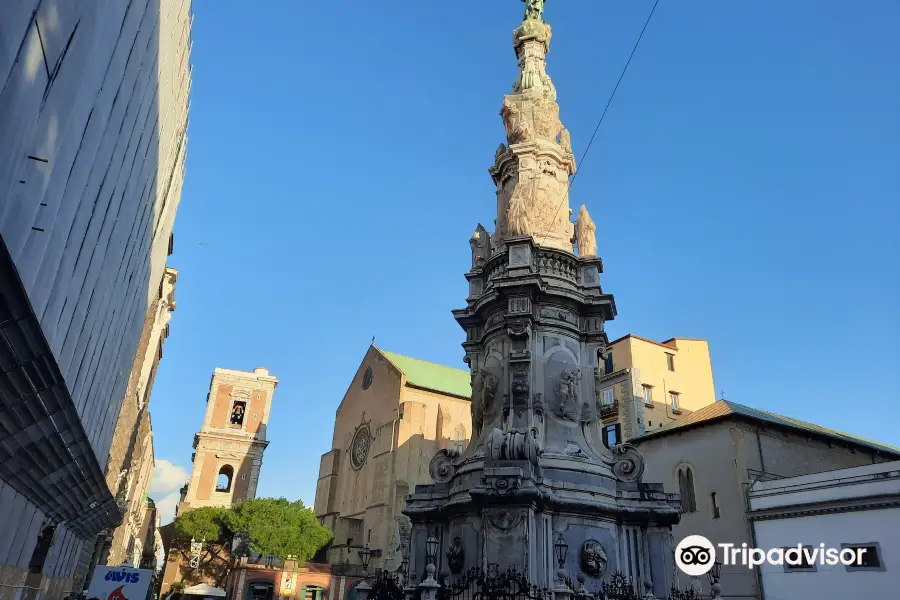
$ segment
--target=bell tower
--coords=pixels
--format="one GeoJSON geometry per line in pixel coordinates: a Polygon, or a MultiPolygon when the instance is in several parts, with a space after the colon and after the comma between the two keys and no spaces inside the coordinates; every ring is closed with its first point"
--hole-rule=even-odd
{"type": "Polygon", "coordinates": [[[205,506],[228,507],[239,501],[255,497],[264,451],[268,444],[266,433],[274,390],[279,380],[263,368],[257,368],[250,372],[216,368],[212,377],[203,426],[195,436],[192,474],[177,510],[178,515],[189,509],[205,506]]]}

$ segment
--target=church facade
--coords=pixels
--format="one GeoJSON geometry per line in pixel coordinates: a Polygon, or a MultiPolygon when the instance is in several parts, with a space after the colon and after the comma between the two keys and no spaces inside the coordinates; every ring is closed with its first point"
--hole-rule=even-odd
{"type": "Polygon", "coordinates": [[[471,435],[470,398],[470,372],[392,353],[370,346],[336,413],[332,449],[322,455],[315,499],[315,512],[321,523],[332,529],[335,538],[327,551],[327,563],[351,575],[360,561],[359,553],[367,544],[373,551],[370,568],[399,569],[409,538],[409,520],[401,514],[406,495],[417,485],[430,482],[428,463],[434,453],[443,448],[461,449],[467,445],[471,435]]]}

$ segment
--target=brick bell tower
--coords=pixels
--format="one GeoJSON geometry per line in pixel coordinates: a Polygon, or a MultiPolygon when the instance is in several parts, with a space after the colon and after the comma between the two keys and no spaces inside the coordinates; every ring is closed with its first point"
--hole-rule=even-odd
{"type": "Polygon", "coordinates": [[[195,436],[192,474],[177,508],[177,515],[193,508],[208,506],[230,506],[239,501],[255,498],[264,450],[268,444],[266,433],[273,394],[279,380],[262,367],[250,372],[216,368],[213,374],[207,399],[207,408],[202,428],[195,436]]]}

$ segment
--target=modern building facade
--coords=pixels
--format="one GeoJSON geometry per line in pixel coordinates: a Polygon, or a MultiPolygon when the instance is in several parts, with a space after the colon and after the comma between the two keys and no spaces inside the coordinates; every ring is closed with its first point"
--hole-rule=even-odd
{"type": "Polygon", "coordinates": [[[887,598],[897,595],[900,566],[900,460],[801,476],[755,482],[749,490],[749,515],[756,546],[765,549],[795,547],[799,544],[812,550],[824,543],[825,548],[863,550],[863,563],[852,565],[829,565],[817,560],[798,565],[760,565],[762,597],[769,598],[887,598]]]}
{"type": "MultiPolygon", "coordinates": [[[[724,543],[758,545],[760,541],[754,539],[752,516],[749,512],[748,490],[758,489],[761,482],[808,475],[837,469],[885,463],[900,458],[900,448],[874,442],[795,419],[725,400],[720,400],[677,421],[632,440],[646,458],[646,477],[665,482],[666,489],[681,494],[682,521],[672,528],[676,543],[688,535],[703,535],[715,544],[724,543]]],[[[739,565],[722,567],[722,584],[730,599],[747,600],[760,598],[759,572],[739,565]]],[[[686,588],[692,583],[682,575],[679,584],[686,588]]],[[[796,597],[773,595],[787,599],[796,597]]],[[[812,594],[801,597],[821,597],[812,594]]]]}
{"type": "Polygon", "coordinates": [[[106,483],[104,469],[147,312],[162,281],[183,180],[190,73],[190,0],[106,0],[83,2],[23,0],[4,4],[0,28],[0,175],[0,481],[0,584],[0,592],[51,599],[82,587],[99,531],[116,526],[123,517],[106,483]]]}
{"type": "MultiPolygon", "coordinates": [[[[327,561],[337,573],[359,574],[359,551],[368,543],[373,553],[370,564],[375,568],[397,567],[402,559],[399,549],[409,544],[409,520],[401,513],[406,495],[418,485],[432,482],[427,462],[440,449],[465,449],[471,436],[471,375],[468,370],[445,366],[370,347],[336,411],[332,449],[322,456],[315,503],[316,516],[336,534],[327,551],[327,561]]],[[[715,401],[708,347],[706,341],[676,338],[660,343],[629,334],[610,343],[607,358],[597,364],[599,387],[598,408],[602,416],[604,442],[614,445],[640,432],[638,419],[644,419],[651,428],[715,401]],[[662,401],[664,389],[680,390],[687,403],[678,416],[662,401]],[[644,404],[644,385],[657,389],[652,406],[644,404]],[[668,354],[676,356],[677,381],[668,369],[668,354]]]]}

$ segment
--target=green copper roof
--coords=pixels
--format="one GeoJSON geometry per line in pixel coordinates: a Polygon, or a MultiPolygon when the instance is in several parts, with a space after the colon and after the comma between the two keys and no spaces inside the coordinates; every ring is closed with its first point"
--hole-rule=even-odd
{"type": "Polygon", "coordinates": [[[816,435],[839,439],[845,442],[896,455],[900,455],[900,447],[889,445],[827,428],[814,424],[726,400],[721,400],[702,408],[678,420],[633,439],[638,442],[672,432],[718,420],[731,416],[742,417],[767,424],[790,428],[816,435]]]}
{"type": "Polygon", "coordinates": [[[397,354],[379,349],[379,351],[405,375],[408,385],[428,390],[469,399],[471,395],[471,382],[469,370],[459,369],[397,354]]]}

